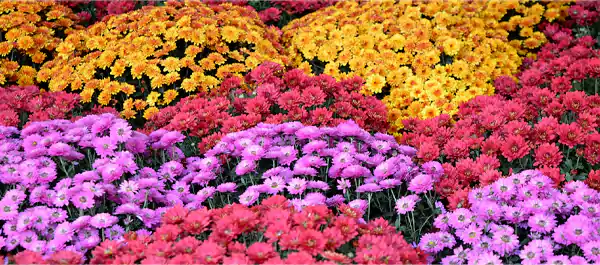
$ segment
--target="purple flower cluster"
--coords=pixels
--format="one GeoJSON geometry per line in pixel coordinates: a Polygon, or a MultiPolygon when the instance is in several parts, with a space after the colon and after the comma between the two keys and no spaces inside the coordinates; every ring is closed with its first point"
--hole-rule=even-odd
{"type": "Polygon", "coordinates": [[[33,123],[21,131],[11,127],[0,127],[0,224],[2,228],[0,235],[0,251],[10,251],[19,247],[43,253],[47,255],[64,249],[84,253],[97,245],[103,239],[119,239],[126,229],[154,227],[160,220],[160,214],[178,201],[172,198],[194,201],[195,197],[184,197],[189,187],[176,184],[172,181],[183,173],[183,152],[174,145],[185,139],[181,133],[159,130],[147,135],[132,131],[127,122],[110,114],[86,116],[76,121],[58,120],[33,123]]]}
{"type": "Polygon", "coordinates": [[[419,244],[420,248],[429,253],[438,255],[442,264],[499,264],[508,263],[531,264],[587,264],[600,262],[600,193],[579,181],[568,182],[563,189],[553,188],[552,180],[538,171],[528,170],[506,178],[502,178],[487,186],[472,190],[469,195],[470,207],[459,209],[439,215],[435,220],[434,225],[440,231],[423,235],[419,244]],[[448,249],[454,250],[448,254],[448,249]]]}
{"type": "Polygon", "coordinates": [[[277,125],[267,124],[260,124],[251,129],[226,135],[217,145],[206,153],[204,158],[192,157],[187,159],[186,176],[181,180],[186,184],[199,185],[203,187],[201,191],[206,191],[206,198],[210,197],[214,191],[237,186],[241,188],[239,202],[245,205],[253,205],[261,196],[265,197],[276,194],[287,195],[297,209],[310,205],[324,205],[332,206],[345,202],[352,206],[363,210],[367,210],[369,196],[376,193],[399,195],[402,184],[408,184],[408,190],[418,194],[431,190],[433,184],[443,173],[441,165],[435,161],[421,167],[411,161],[417,152],[414,148],[398,144],[392,136],[379,133],[371,135],[352,121],[348,121],[335,127],[325,127],[305,126],[298,122],[291,122],[277,125]]]}

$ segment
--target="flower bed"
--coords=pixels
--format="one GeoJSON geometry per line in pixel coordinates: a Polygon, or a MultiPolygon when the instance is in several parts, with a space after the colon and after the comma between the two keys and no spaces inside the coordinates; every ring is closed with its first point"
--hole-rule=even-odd
{"type": "Polygon", "coordinates": [[[115,233],[123,233],[125,225],[129,230],[154,227],[160,219],[158,213],[167,209],[162,207],[170,205],[167,194],[170,189],[161,178],[173,170],[170,166],[183,158],[183,153],[173,145],[184,138],[180,133],[163,131],[148,136],[132,131],[125,120],[115,118],[112,114],[86,116],[76,121],[56,120],[41,122],[33,122],[20,131],[13,127],[0,127],[0,181],[1,185],[0,216],[4,237],[0,237],[4,250],[10,251],[18,247],[38,252],[50,254],[63,249],[75,250],[81,252],[94,247],[103,239],[115,233]]]}
{"type": "Polygon", "coordinates": [[[250,128],[261,122],[275,124],[292,121],[298,121],[307,125],[322,126],[335,126],[349,118],[358,122],[360,126],[371,132],[385,132],[387,128],[386,111],[384,105],[374,97],[358,93],[364,81],[358,77],[338,82],[326,75],[316,76],[308,76],[298,69],[286,71],[279,65],[274,63],[264,63],[246,75],[245,80],[236,77],[227,79],[216,89],[209,94],[204,94],[184,99],[174,106],[164,108],[146,123],[145,130],[149,132],[161,128],[185,132],[188,136],[199,137],[198,147],[201,153],[213,147],[225,134],[250,128]]]}
{"type": "Polygon", "coordinates": [[[381,134],[371,135],[350,121],[333,127],[302,126],[299,122],[276,125],[261,124],[250,130],[229,134],[203,157],[186,157],[175,144],[183,142],[185,137],[177,131],[156,130],[147,136],[133,131],[126,121],[109,114],[85,116],[73,122],[62,120],[31,123],[21,131],[11,127],[2,127],[0,178],[2,185],[0,206],[7,251],[21,248],[50,255],[61,250],[76,251],[83,254],[98,245],[102,239],[122,236],[125,230],[156,229],[161,215],[169,206],[184,205],[190,209],[219,208],[238,201],[244,205],[253,205],[257,200],[264,201],[277,194],[288,196],[292,207],[299,211],[308,206],[337,206],[345,202],[368,221],[397,211],[404,214],[410,212],[413,223],[407,226],[396,225],[414,241],[431,222],[415,225],[414,217],[431,217],[433,211],[424,205],[431,205],[436,198],[431,192],[434,183],[443,172],[440,163],[431,162],[419,167],[410,160],[417,153],[413,148],[398,145],[392,136],[381,134]]]}
{"type": "Polygon", "coordinates": [[[283,43],[287,47],[292,64],[319,73],[323,72],[337,78],[342,78],[357,75],[367,80],[362,92],[369,95],[380,93],[389,110],[390,132],[396,133],[403,128],[402,120],[406,118],[431,118],[443,113],[452,115],[456,113],[458,105],[478,95],[488,95],[495,92],[491,81],[499,76],[516,74],[524,56],[544,43],[546,39],[543,33],[535,30],[535,25],[545,19],[552,21],[559,18],[567,11],[563,2],[530,5],[507,1],[491,2],[463,2],[443,3],[439,2],[399,3],[359,3],[342,1],[331,7],[322,9],[293,21],[283,29],[283,43]]]}
{"type": "Polygon", "coordinates": [[[565,180],[585,180],[589,173],[594,181],[598,178],[594,172],[600,161],[598,142],[598,114],[600,110],[600,98],[597,94],[600,61],[594,39],[589,36],[574,39],[569,31],[551,25],[546,30],[552,41],[544,46],[538,54],[538,59],[517,76],[521,84],[517,85],[510,77],[499,77],[495,83],[499,95],[478,97],[462,105],[455,124],[446,116],[420,121],[415,119],[405,121],[406,132],[403,136],[402,142],[419,148],[418,157],[424,161],[441,158],[448,177],[442,179],[437,189],[442,196],[450,196],[451,204],[456,205],[466,198],[467,189],[475,183],[486,185],[515,170],[537,168],[553,179],[556,186],[565,180]]]}
{"type": "MultiPolygon", "coordinates": [[[[324,206],[309,206],[299,213],[290,207],[288,202],[283,196],[273,196],[256,206],[248,207],[237,204],[229,205],[223,208],[208,210],[204,209],[190,211],[179,206],[167,210],[163,217],[163,223],[152,235],[129,233],[124,240],[110,240],[104,241],[92,251],[91,264],[119,264],[137,262],[144,264],[325,264],[349,263],[364,264],[368,263],[419,264],[423,263],[426,257],[423,253],[409,245],[395,229],[384,220],[380,219],[366,223],[359,220],[360,214],[347,207],[340,207],[339,212],[335,214],[324,206]]],[[[45,260],[36,252],[22,252],[15,256],[18,264],[30,264],[45,260]]],[[[72,252],[62,251],[50,257],[49,262],[63,260],[67,257],[76,264],[81,262],[81,254],[72,252]]]]}
{"type": "Polygon", "coordinates": [[[54,51],[61,42],[65,35],[76,29],[82,28],[77,23],[79,19],[68,7],[58,4],[54,1],[36,1],[32,2],[14,1],[7,1],[0,4],[0,85],[19,85],[23,86],[34,85],[36,74],[42,64],[52,59],[54,51]]]}
{"type": "Polygon", "coordinates": [[[587,264],[600,261],[598,219],[598,192],[577,181],[567,183],[563,189],[555,189],[552,179],[537,171],[529,170],[496,181],[486,186],[472,190],[469,194],[470,205],[438,216],[434,225],[440,231],[422,236],[419,247],[428,253],[437,256],[436,262],[444,264],[537,264],[545,263],[554,264],[587,264]]]}
{"type": "Polygon", "coordinates": [[[210,7],[198,2],[183,3],[172,1],[165,6],[147,7],[132,12],[110,17],[106,22],[99,22],[82,31],[71,34],[57,47],[57,55],[54,60],[45,64],[37,76],[37,81],[47,85],[50,91],[76,91],[80,93],[82,102],[96,105],[116,107],[126,119],[148,119],[158,112],[159,108],[167,106],[184,96],[214,89],[227,77],[242,75],[266,60],[283,63],[287,60],[281,54],[277,32],[266,28],[255,13],[245,8],[226,4],[210,7]]]}

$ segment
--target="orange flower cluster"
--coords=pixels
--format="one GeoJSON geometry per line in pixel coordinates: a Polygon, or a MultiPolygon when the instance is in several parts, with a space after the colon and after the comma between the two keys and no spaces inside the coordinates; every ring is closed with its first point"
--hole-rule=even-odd
{"type": "Polygon", "coordinates": [[[165,6],[149,7],[112,17],[105,22],[96,23],[86,30],[70,34],[57,48],[58,54],[54,60],[45,64],[37,75],[37,80],[48,85],[49,91],[79,91],[83,102],[91,102],[106,106],[115,106],[121,111],[121,115],[128,119],[141,116],[147,120],[158,112],[159,108],[169,105],[181,97],[217,87],[225,77],[242,75],[265,61],[272,61],[283,64],[287,62],[278,43],[279,34],[276,29],[266,27],[255,12],[245,8],[228,4],[208,6],[200,2],[185,2],[169,1],[165,6]]]}
{"type": "Polygon", "coordinates": [[[494,94],[492,81],[496,76],[516,74],[523,57],[547,41],[544,34],[536,30],[536,25],[544,21],[553,21],[563,17],[568,6],[563,2],[540,3],[514,0],[466,1],[455,0],[435,1],[380,1],[370,2],[342,1],[331,7],[325,8],[293,21],[283,28],[283,41],[293,66],[312,71],[325,73],[339,79],[357,75],[367,80],[362,92],[368,95],[381,94],[389,112],[390,132],[398,136],[402,128],[402,120],[415,117],[423,119],[435,117],[443,113],[453,115],[458,111],[457,106],[479,95],[494,94]]]}
{"type": "Polygon", "coordinates": [[[0,1],[0,85],[12,85],[17,84],[22,86],[33,85],[36,74],[39,66],[49,59],[54,51],[61,41],[61,37],[73,30],[82,27],[76,24],[78,17],[68,7],[58,4],[53,1],[35,1],[31,2],[19,1],[0,1]]]}

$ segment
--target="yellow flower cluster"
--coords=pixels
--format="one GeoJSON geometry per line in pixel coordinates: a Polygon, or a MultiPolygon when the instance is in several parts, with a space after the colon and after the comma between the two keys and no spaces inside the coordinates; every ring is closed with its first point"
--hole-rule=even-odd
{"type": "Polygon", "coordinates": [[[288,62],[279,43],[279,33],[274,29],[265,27],[255,12],[242,7],[225,4],[210,7],[200,2],[187,2],[169,1],[166,6],[149,7],[112,17],[105,22],[96,23],[85,30],[72,33],[57,47],[57,57],[44,65],[37,75],[38,82],[46,82],[50,91],[70,90],[79,92],[84,103],[90,102],[117,107],[125,119],[143,116],[146,120],[157,113],[159,108],[168,105],[178,98],[201,91],[208,91],[218,86],[224,78],[232,75],[241,76],[264,61],[271,61],[284,64],[288,62]]]}
{"type": "Polygon", "coordinates": [[[51,58],[52,54],[57,46],[61,41],[60,37],[68,33],[74,28],[82,28],[76,24],[78,17],[69,8],[51,1],[35,1],[31,2],[19,1],[0,1],[0,85],[34,85],[35,77],[39,66],[51,58]]]}
{"type": "Polygon", "coordinates": [[[544,34],[533,29],[543,19],[550,21],[563,17],[566,13],[566,3],[559,1],[541,4],[521,2],[513,0],[467,1],[459,0],[429,1],[376,1],[365,3],[342,1],[331,7],[320,10],[292,22],[284,28],[282,42],[287,49],[292,65],[311,71],[317,69],[338,79],[354,75],[362,76],[366,81],[363,92],[368,95],[381,93],[386,96],[383,100],[388,107],[391,132],[397,134],[403,127],[401,120],[412,117],[424,118],[435,117],[441,113],[454,114],[459,104],[479,95],[494,93],[493,86],[490,81],[501,75],[508,75],[516,73],[523,57],[546,41],[544,34]]]}

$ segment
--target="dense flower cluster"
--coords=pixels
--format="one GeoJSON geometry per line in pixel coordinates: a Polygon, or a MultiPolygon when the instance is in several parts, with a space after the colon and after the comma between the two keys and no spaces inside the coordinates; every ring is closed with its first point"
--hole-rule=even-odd
{"type": "Polygon", "coordinates": [[[573,21],[576,24],[582,26],[590,26],[598,21],[598,19],[600,12],[600,4],[596,1],[584,1],[578,0],[580,1],[576,1],[576,4],[570,7],[568,13],[569,11],[569,19],[573,21]]]}
{"type": "Polygon", "coordinates": [[[537,61],[529,64],[529,68],[518,75],[521,84],[517,85],[511,77],[497,78],[495,84],[499,95],[478,97],[462,105],[458,114],[456,123],[451,123],[448,115],[421,121],[413,119],[404,121],[407,132],[403,135],[402,142],[419,148],[419,158],[425,161],[441,158],[445,161],[444,166],[447,177],[442,179],[437,189],[442,196],[451,196],[451,204],[456,205],[466,198],[467,190],[460,190],[478,182],[486,185],[514,169],[524,169],[537,168],[553,179],[557,185],[563,181],[578,178],[585,179],[588,173],[600,163],[600,136],[598,129],[600,110],[600,98],[597,94],[598,84],[596,78],[600,77],[600,62],[598,51],[593,46],[597,41],[589,36],[574,40],[569,31],[550,25],[546,30],[552,41],[540,50],[537,61]]]}
{"type": "Polygon", "coordinates": [[[307,13],[312,12],[331,5],[338,1],[336,0],[314,0],[296,1],[274,0],[269,0],[265,1],[254,1],[249,4],[258,11],[259,16],[264,23],[276,23],[279,27],[284,26],[290,21],[307,13]]]}
{"type": "Polygon", "coordinates": [[[111,17],[105,22],[99,22],[82,31],[73,32],[58,45],[56,58],[44,65],[37,75],[37,80],[47,84],[50,91],[80,91],[82,101],[107,106],[116,106],[127,120],[136,117],[150,118],[162,107],[167,106],[182,96],[208,90],[218,86],[225,77],[241,75],[267,60],[282,63],[286,61],[277,42],[278,34],[274,29],[267,29],[255,13],[246,8],[224,4],[210,7],[199,2],[187,2],[169,1],[166,6],[150,7],[111,17]]]}
{"type": "Polygon", "coordinates": [[[103,20],[107,15],[116,15],[129,12],[147,5],[154,5],[162,1],[146,0],[97,0],[93,1],[89,0],[59,0],[60,3],[69,7],[77,14],[82,22],[90,24],[103,20]]]}
{"type": "Polygon", "coordinates": [[[169,201],[170,194],[178,192],[178,187],[166,183],[182,169],[179,163],[183,158],[183,153],[173,145],[184,139],[182,133],[162,131],[147,136],[133,131],[126,121],[109,114],[90,115],[73,122],[58,120],[32,123],[21,131],[13,127],[0,127],[0,195],[0,223],[4,237],[0,235],[0,251],[10,251],[20,247],[38,252],[49,254],[65,249],[83,253],[97,245],[102,239],[119,237],[124,231],[124,226],[130,230],[136,227],[151,228],[158,224],[162,207],[175,205],[169,201]]]}
{"type": "Polygon", "coordinates": [[[384,104],[375,97],[362,95],[359,91],[364,82],[359,77],[338,81],[326,75],[310,76],[297,69],[285,72],[280,65],[273,63],[264,63],[246,75],[245,80],[236,77],[228,78],[208,95],[203,94],[185,99],[173,106],[163,108],[146,123],[146,130],[151,131],[160,128],[185,132],[189,135],[200,138],[199,149],[203,151],[210,149],[225,134],[250,128],[261,122],[276,124],[282,122],[299,121],[306,125],[323,126],[334,126],[348,119],[354,119],[362,128],[372,132],[385,132],[387,128],[387,112],[384,104]]]}
{"type": "Polygon", "coordinates": [[[53,1],[1,1],[0,6],[0,85],[13,85],[17,84],[23,86],[35,84],[35,76],[40,65],[52,58],[52,54],[60,43],[65,34],[80,27],[76,24],[78,18],[68,7],[58,4],[53,1]]]}
{"type": "MultiPolygon", "coordinates": [[[[348,206],[339,208],[340,213],[335,214],[324,206],[310,206],[299,212],[290,207],[288,201],[283,196],[273,196],[258,206],[248,207],[236,204],[217,209],[200,209],[190,211],[178,205],[166,211],[163,217],[163,223],[152,235],[128,233],[123,241],[107,240],[93,250],[91,264],[129,264],[139,262],[143,264],[336,264],[340,262],[346,264],[423,264],[427,258],[419,249],[412,248],[388,222],[382,219],[366,222],[360,219],[360,215],[348,206]],[[351,251],[346,250],[348,246],[352,246],[351,251]]],[[[44,261],[43,257],[35,252],[22,252],[14,258],[20,260],[17,264],[30,264],[44,261]]],[[[61,253],[67,257],[81,257],[74,253],[61,253]]]]}
{"type": "MultiPolygon", "coordinates": [[[[396,211],[403,214],[413,211],[416,203],[422,199],[430,204],[435,198],[430,192],[443,172],[440,162],[429,162],[420,167],[411,161],[417,151],[411,147],[398,145],[392,136],[378,133],[373,136],[359,127],[352,120],[333,127],[303,126],[299,121],[274,125],[268,124],[261,124],[251,129],[226,135],[217,145],[206,153],[205,157],[187,157],[185,175],[181,181],[180,186],[197,185],[203,188],[197,193],[198,197],[188,207],[193,208],[207,200],[212,199],[210,203],[229,201],[229,193],[226,197],[212,195],[217,191],[232,189],[239,189],[239,202],[244,205],[251,205],[260,200],[276,194],[286,195],[297,209],[312,205],[324,205],[333,206],[345,202],[367,214],[367,218],[394,212],[396,207],[395,198],[403,198],[396,211]]],[[[413,236],[417,231],[413,223],[407,236],[413,236]]]]}
{"type": "Polygon", "coordinates": [[[17,126],[22,127],[27,122],[51,120],[52,119],[66,119],[71,117],[74,113],[79,102],[79,96],[75,94],[63,92],[49,92],[41,93],[37,86],[11,86],[4,88],[0,86],[0,126],[17,126]]]}
{"type": "Polygon", "coordinates": [[[600,264],[600,42],[600,1],[530,1],[508,0],[464,1],[348,1],[326,0],[289,1],[221,0],[52,0],[20,2],[0,1],[0,260],[7,264],[547,264],[600,264]]]}
{"type": "Polygon", "coordinates": [[[364,94],[385,94],[384,101],[388,107],[391,132],[396,133],[403,127],[402,120],[409,117],[428,118],[434,117],[442,113],[455,114],[458,105],[478,95],[492,94],[494,89],[490,81],[499,76],[515,74],[522,61],[521,57],[531,50],[537,48],[547,40],[544,35],[534,27],[544,19],[553,21],[566,12],[565,2],[557,2],[529,4],[516,1],[446,1],[382,2],[362,3],[341,1],[333,7],[325,8],[293,21],[283,29],[283,41],[288,50],[292,64],[319,72],[323,72],[337,78],[358,75],[366,79],[364,94]]]}
{"type": "Polygon", "coordinates": [[[334,0],[316,0],[296,1],[272,0],[271,2],[275,5],[280,6],[281,9],[289,14],[298,14],[315,11],[333,4],[338,1],[334,0]]]}
{"type": "Polygon", "coordinates": [[[469,194],[470,206],[440,215],[435,219],[435,226],[440,232],[426,234],[421,239],[419,247],[429,254],[439,254],[437,262],[447,264],[588,264],[600,262],[600,194],[579,181],[568,182],[563,189],[555,189],[552,180],[538,171],[528,170],[508,177],[500,179],[484,187],[472,190],[469,194]]]}

